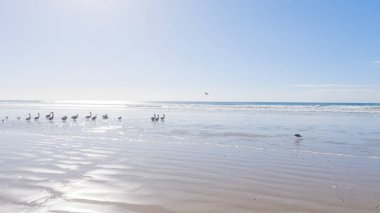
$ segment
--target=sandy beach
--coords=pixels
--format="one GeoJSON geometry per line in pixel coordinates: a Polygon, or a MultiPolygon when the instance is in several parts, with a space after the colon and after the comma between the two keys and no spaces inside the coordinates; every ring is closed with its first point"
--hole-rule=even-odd
{"type": "MultiPolygon", "coordinates": [[[[109,109],[111,118],[107,120],[87,121],[83,118],[75,122],[57,120],[50,122],[45,120],[28,122],[21,120],[10,119],[0,126],[0,212],[54,212],[58,213],[109,212],[164,212],[371,212],[379,212],[380,196],[380,146],[377,116],[357,114],[317,113],[287,113],[244,111],[165,110],[168,119],[164,122],[151,122],[148,117],[154,112],[150,109],[139,109],[129,110],[109,109]],[[293,132],[302,132],[304,140],[298,141],[293,137],[293,132]],[[115,118],[121,113],[126,117],[121,122],[115,118]]],[[[63,115],[72,110],[55,109],[56,114],[63,115]]],[[[28,111],[27,109],[13,109],[13,112],[28,111]]],[[[77,109],[79,113],[85,115],[85,110],[77,109]]],[[[155,113],[162,113],[163,109],[155,109],[155,113]]],[[[99,113],[106,110],[98,108],[99,113]]]]}
{"type": "Polygon", "coordinates": [[[380,213],[380,26],[380,0],[224,0],[0,0],[0,213],[380,213]]]}

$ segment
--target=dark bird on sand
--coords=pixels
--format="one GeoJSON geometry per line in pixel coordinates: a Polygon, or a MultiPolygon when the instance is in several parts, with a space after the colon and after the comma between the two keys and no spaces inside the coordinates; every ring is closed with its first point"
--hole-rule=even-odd
{"type": "Polygon", "coordinates": [[[90,115],[85,117],[86,119],[90,119],[92,116],[92,112],[90,112],[90,115]]]}
{"type": "Polygon", "coordinates": [[[153,120],[154,122],[156,118],[156,114],[155,113],[153,117],[151,117],[152,122],[153,120]]]}
{"type": "Polygon", "coordinates": [[[49,113],[49,114],[45,116],[47,119],[51,116],[52,112],[49,113]]]}
{"type": "Polygon", "coordinates": [[[31,120],[31,116],[29,112],[29,117],[26,118],[27,121],[30,121],[31,120]]]}
{"type": "Polygon", "coordinates": [[[50,120],[51,122],[54,118],[54,114],[55,113],[51,112],[51,116],[47,118],[50,120]]]}
{"type": "Polygon", "coordinates": [[[70,117],[74,120],[76,120],[78,118],[78,114],[77,115],[70,117]]]}

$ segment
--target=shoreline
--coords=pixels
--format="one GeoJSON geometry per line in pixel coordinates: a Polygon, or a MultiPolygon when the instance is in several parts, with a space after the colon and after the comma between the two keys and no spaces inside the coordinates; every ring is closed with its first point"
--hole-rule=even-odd
{"type": "MultiPolygon", "coordinates": [[[[152,123],[145,115],[154,112],[143,109],[128,114],[127,119],[120,122],[113,120],[95,122],[80,120],[76,123],[70,122],[22,122],[12,121],[0,127],[0,211],[5,212],[89,212],[159,212],[163,213],[235,212],[378,212],[380,192],[376,188],[380,183],[379,159],[370,156],[380,156],[378,121],[377,117],[357,116],[328,116],[285,113],[208,112],[188,111],[170,111],[166,122],[152,123]],[[294,141],[293,131],[301,132],[304,138],[301,142],[294,141]]],[[[63,114],[68,111],[60,110],[56,114],[63,114]]]]}

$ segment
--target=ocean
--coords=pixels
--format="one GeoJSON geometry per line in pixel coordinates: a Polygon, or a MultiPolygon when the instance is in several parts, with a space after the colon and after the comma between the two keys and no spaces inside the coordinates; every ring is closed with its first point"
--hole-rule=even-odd
{"type": "Polygon", "coordinates": [[[170,102],[54,101],[0,101],[0,119],[4,119],[0,126],[0,212],[378,212],[380,200],[380,104],[368,103],[295,103],[255,102],[170,102]],[[151,122],[152,114],[165,115],[165,121],[151,122]],[[95,121],[84,119],[91,112],[98,117],[95,121]],[[44,117],[54,111],[55,119],[51,122],[44,117]],[[79,117],[75,122],[70,117],[77,113],[79,117]],[[302,134],[302,139],[294,138],[295,133],[302,134]],[[37,113],[41,114],[40,120],[33,120],[37,113]],[[25,120],[29,112],[33,118],[29,121],[25,120]],[[69,116],[67,122],[60,119],[64,116],[69,116]],[[104,114],[110,117],[106,120],[101,119],[104,114]]]}
{"type": "Polygon", "coordinates": [[[108,109],[156,109],[205,110],[244,111],[242,110],[251,111],[294,112],[338,112],[361,113],[380,113],[380,103],[329,103],[307,102],[201,102],[181,101],[151,102],[104,101],[25,101],[0,101],[0,107],[9,108],[17,108],[42,109],[46,108],[57,109],[108,109]]]}

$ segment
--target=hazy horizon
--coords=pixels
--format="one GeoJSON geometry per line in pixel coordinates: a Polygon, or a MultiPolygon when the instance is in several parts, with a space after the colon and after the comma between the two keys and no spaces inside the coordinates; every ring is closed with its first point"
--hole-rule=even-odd
{"type": "Polygon", "coordinates": [[[328,0],[316,1],[282,1],[278,0],[234,1],[199,0],[189,1],[159,0],[126,0],[78,0],[56,1],[43,0],[29,1],[25,0],[17,1],[5,0],[0,3],[0,100],[74,100],[159,101],[221,101],[274,102],[327,102],[380,103],[380,41],[378,37],[380,30],[377,26],[380,21],[380,2],[371,0],[359,1],[328,0]],[[205,90],[209,92],[209,96],[204,95],[205,90]]]}
{"type": "Polygon", "coordinates": [[[40,103],[64,103],[72,104],[70,103],[77,104],[75,103],[82,104],[128,104],[151,103],[185,103],[183,104],[190,103],[188,104],[195,103],[201,103],[199,104],[206,103],[236,103],[251,104],[249,103],[256,104],[276,104],[274,105],[281,104],[320,104],[354,104],[352,105],[358,104],[362,105],[363,104],[380,105],[380,102],[335,102],[313,101],[309,101],[305,102],[299,101],[232,101],[224,100],[220,101],[216,100],[217,101],[197,100],[142,100],[138,101],[134,100],[80,100],[33,100],[29,99],[25,100],[19,100],[11,99],[9,100],[0,100],[0,102],[26,102],[35,103],[33,102],[40,103]]]}

